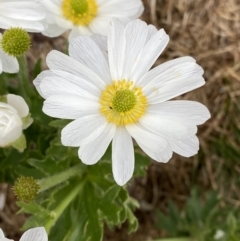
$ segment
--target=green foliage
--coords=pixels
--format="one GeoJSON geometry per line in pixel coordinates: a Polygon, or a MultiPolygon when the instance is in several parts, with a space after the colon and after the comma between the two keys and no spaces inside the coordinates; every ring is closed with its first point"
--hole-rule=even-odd
{"type": "Polygon", "coordinates": [[[194,240],[199,241],[211,241],[215,240],[224,241],[235,241],[239,240],[240,234],[240,214],[239,210],[234,211],[232,207],[224,207],[224,208],[220,206],[220,201],[216,192],[212,192],[205,195],[205,199],[203,201],[199,192],[195,189],[193,189],[190,196],[182,210],[180,212],[177,206],[172,202],[174,201],[169,201],[168,206],[168,214],[159,211],[157,214],[158,221],[158,228],[166,230],[170,237],[190,237],[194,240]]]}
{"type": "MultiPolygon", "coordinates": [[[[81,164],[83,171],[77,176],[64,183],[50,189],[40,194],[35,203],[26,204],[21,202],[17,203],[21,208],[21,212],[28,213],[34,215],[24,224],[24,229],[36,226],[44,226],[49,233],[49,240],[57,241],[64,240],[81,241],[90,240],[95,241],[102,240],[104,223],[111,228],[120,225],[127,220],[129,224],[129,232],[135,231],[138,226],[138,222],[133,213],[133,210],[138,207],[138,203],[128,195],[126,188],[118,186],[113,179],[112,175],[111,164],[108,158],[112,149],[110,147],[103,158],[96,164],[92,166],[88,166],[81,164]],[[60,230],[59,227],[65,227],[60,230]]],[[[42,175],[46,177],[65,170],[67,166],[71,166],[79,163],[76,149],[64,147],[59,143],[58,138],[52,141],[50,146],[46,152],[48,156],[46,160],[29,159],[28,163],[38,170],[42,175]]],[[[135,175],[142,175],[144,166],[150,162],[144,156],[137,154],[138,167],[135,175]]],[[[60,121],[56,121],[54,125],[61,126],[60,121]]]]}

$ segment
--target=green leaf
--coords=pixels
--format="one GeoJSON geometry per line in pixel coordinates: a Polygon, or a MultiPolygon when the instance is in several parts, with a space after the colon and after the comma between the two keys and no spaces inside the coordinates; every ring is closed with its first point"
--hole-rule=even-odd
{"type": "Polygon", "coordinates": [[[51,121],[49,124],[49,126],[51,126],[57,128],[63,128],[64,127],[72,121],[66,120],[53,120],[55,121],[51,121]]]}
{"type": "Polygon", "coordinates": [[[12,146],[20,152],[21,152],[25,151],[23,150],[26,149],[26,139],[24,134],[22,134],[16,141],[11,144],[12,146]]]}
{"type": "Polygon", "coordinates": [[[34,79],[40,74],[42,70],[41,66],[42,62],[42,60],[43,59],[39,58],[34,67],[33,72],[33,77],[34,79]]]}
{"type": "Polygon", "coordinates": [[[150,165],[151,161],[151,159],[143,153],[141,152],[135,152],[135,163],[134,176],[145,176],[146,174],[146,170],[149,165],[150,165]]]}
{"type": "MultiPolygon", "coordinates": [[[[138,226],[138,222],[133,213],[133,211],[139,204],[133,199],[129,197],[128,192],[123,187],[119,187],[109,175],[111,168],[111,163],[106,161],[101,161],[93,166],[87,166],[79,176],[71,179],[66,183],[55,188],[42,193],[38,196],[37,201],[40,206],[47,210],[49,217],[44,216],[44,220],[39,214],[39,212],[32,213],[33,217],[28,220],[24,227],[33,227],[37,222],[39,226],[44,226],[49,232],[49,239],[55,241],[69,240],[74,241],[101,241],[103,237],[103,232],[104,222],[110,227],[121,225],[124,221],[128,221],[129,225],[129,231],[131,232],[136,230],[138,226]],[[72,191],[79,187],[77,194],[73,199],[69,200],[69,196],[72,191]],[[65,226],[67,222],[67,228],[58,232],[59,227],[65,226]],[[79,233],[81,234],[79,238],[79,233]]],[[[55,163],[49,158],[41,161],[32,159],[28,162],[45,174],[50,173],[51,176],[58,169],[64,171],[66,162],[62,160],[63,161],[55,163]],[[57,166],[62,163],[61,167],[57,166]],[[48,162],[48,168],[46,164],[48,162]]]]}

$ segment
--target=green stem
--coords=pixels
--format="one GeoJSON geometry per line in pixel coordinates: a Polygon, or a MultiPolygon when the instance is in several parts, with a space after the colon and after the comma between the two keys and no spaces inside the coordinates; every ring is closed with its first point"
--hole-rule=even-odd
{"type": "Polygon", "coordinates": [[[76,197],[80,192],[84,185],[84,182],[80,182],[82,183],[78,183],[78,185],[73,188],[65,198],[59,204],[51,213],[52,217],[52,219],[48,220],[49,221],[45,224],[45,228],[47,232],[48,233],[49,233],[51,228],[59,218],[64,211],[69,205],[76,197]]]}
{"type": "Polygon", "coordinates": [[[7,83],[6,85],[7,81],[6,74],[4,73],[2,73],[0,79],[0,95],[5,95],[6,93],[7,87],[7,83]]]}
{"type": "Polygon", "coordinates": [[[39,191],[39,193],[47,190],[65,181],[74,176],[81,175],[85,170],[84,166],[82,164],[78,164],[68,169],[67,170],[49,177],[39,180],[38,179],[38,184],[39,184],[41,188],[39,191]]]}
{"type": "Polygon", "coordinates": [[[31,98],[33,93],[33,89],[31,85],[29,77],[28,66],[27,62],[26,57],[27,56],[23,55],[19,57],[18,56],[19,67],[20,69],[18,73],[18,77],[20,84],[20,90],[23,97],[29,102],[31,98]]]}

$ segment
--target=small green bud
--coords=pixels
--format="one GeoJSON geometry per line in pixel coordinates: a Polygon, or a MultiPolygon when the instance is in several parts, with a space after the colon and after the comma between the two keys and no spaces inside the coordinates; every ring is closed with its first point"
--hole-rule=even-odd
{"type": "Polygon", "coordinates": [[[34,200],[36,197],[40,189],[40,185],[39,185],[37,180],[36,180],[32,177],[21,177],[17,179],[13,187],[13,191],[19,201],[22,201],[28,203],[34,200]]]}
{"type": "Polygon", "coordinates": [[[15,28],[11,28],[5,31],[2,37],[1,44],[1,46],[4,52],[11,56],[18,57],[22,55],[30,48],[31,44],[30,36],[28,34],[24,29],[17,27],[13,27],[15,28]]]}

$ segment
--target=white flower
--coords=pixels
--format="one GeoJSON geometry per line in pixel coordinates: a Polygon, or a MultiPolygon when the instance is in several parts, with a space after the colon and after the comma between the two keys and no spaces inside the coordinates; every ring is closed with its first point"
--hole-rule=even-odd
{"type": "Polygon", "coordinates": [[[18,140],[21,136],[22,134],[22,130],[27,128],[32,122],[32,120],[29,116],[29,108],[24,99],[20,96],[15,95],[11,94],[9,94],[5,97],[3,97],[4,101],[0,103],[0,147],[4,147],[9,145],[13,143],[18,140]]]}
{"type": "Polygon", "coordinates": [[[4,210],[3,209],[5,205],[6,199],[6,194],[1,192],[0,195],[0,210],[4,210]]]}
{"type": "Polygon", "coordinates": [[[44,31],[44,26],[42,22],[40,21],[45,18],[46,14],[45,10],[38,1],[34,0],[0,0],[0,28],[4,29],[8,29],[11,27],[20,27],[24,29],[29,32],[40,32],[44,31]]]}
{"type": "Polygon", "coordinates": [[[112,140],[112,166],[114,178],[119,185],[123,185],[132,177],[134,169],[134,152],[132,138],[134,138],[143,151],[153,159],[160,162],[167,162],[174,152],[186,157],[196,154],[199,148],[199,142],[196,136],[197,129],[196,125],[204,123],[210,116],[208,109],[198,102],[182,100],[168,100],[202,86],[205,82],[202,76],[204,70],[190,57],[183,57],[169,61],[149,71],[151,67],[167,45],[169,38],[162,28],[159,32],[152,26],[140,20],[135,20],[124,26],[118,19],[112,19],[108,39],[108,48],[106,45],[105,38],[100,36],[81,36],[74,39],[70,42],[69,51],[70,57],[57,51],[51,51],[47,57],[47,64],[50,69],[41,73],[34,82],[39,92],[46,99],[42,110],[48,115],[54,117],[74,120],[63,129],[61,138],[63,145],[79,147],[79,158],[86,164],[95,164],[102,157],[112,140]]]}
{"type": "MultiPolygon", "coordinates": [[[[19,70],[19,65],[16,57],[11,56],[4,52],[0,44],[0,75],[2,72],[13,73],[17,73],[19,70]]],[[[0,41],[1,43],[2,36],[1,32],[0,35],[0,41]]],[[[1,5],[1,1],[0,3],[1,5]]]]}
{"type": "Polygon", "coordinates": [[[218,240],[223,238],[225,236],[225,232],[222,230],[218,229],[215,234],[214,236],[214,240],[218,240]]]}
{"type": "Polygon", "coordinates": [[[119,18],[122,22],[126,23],[130,21],[139,17],[142,13],[144,8],[141,0],[56,0],[43,0],[42,3],[45,7],[48,12],[47,17],[48,28],[42,33],[45,35],[51,37],[56,37],[68,30],[72,30],[69,38],[71,38],[80,35],[91,35],[92,33],[96,33],[104,35],[107,35],[108,25],[113,16],[119,18]]]}
{"type": "MultiPolygon", "coordinates": [[[[28,230],[24,233],[20,239],[20,241],[48,241],[48,237],[46,232],[44,228],[43,227],[39,227],[37,228],[33,228],[28,230]]],[[[0,229],[0,241],[14,241],[11,239],[5,238],[5,236],[1,228],[0,229]]]]}

